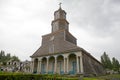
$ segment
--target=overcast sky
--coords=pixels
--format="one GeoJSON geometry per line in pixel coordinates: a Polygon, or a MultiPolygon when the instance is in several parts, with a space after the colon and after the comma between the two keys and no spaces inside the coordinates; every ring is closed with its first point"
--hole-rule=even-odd
{"type": "Polygon", "coordinates": [[[115,57],[120,60],[120,0],[0,0],[0,50],[4,50],[6,53],[10,53],[17,56],[22,60],[26,60],[26,59],[30,60],[30,56],[41,46],[41,36],[47,34],[51,32],[51,22],[55,16],[53,16],[55,9],[56,11],[59,7],[59,2],[62,2],[62,9],[64,9],[67,13],[67,19],[70,24],[69,25],[70,32],[77,38],[78,46],[83,48],[87,51],[91,53],[96,59],[100,60],[100,56],[102,55],[104,51],[111,57],[115,57]]]}

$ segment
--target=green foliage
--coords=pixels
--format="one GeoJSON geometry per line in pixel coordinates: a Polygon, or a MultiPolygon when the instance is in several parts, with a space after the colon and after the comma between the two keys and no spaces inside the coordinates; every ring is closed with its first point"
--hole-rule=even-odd
{"type": "Polygon", "coordinates": [[[0,80],[79,80],[76,78],[65,78],[61,77],[49,76],[36,74],[22,74],[16,73],[18,74],[0,74],[0,80]]]}
{"type": "Polygon", "coordinates": [[[16,56],[12,56],[11,59],[13,59],[15,61],[20,61],[18,57],[16,56]]]}
{"type": "MultiPolygon", "coordinates": [[[[3,72],[1,73],[0,74],[0,80],[79,80],[79,77],[72,77],[57,75],[51,75],[45,74],[47,75],[35,74],[28,74],[18,73],[14,73],[10,72],[12,73],[3,72]]],[[[120,74],[114,74],[112,75],[99,76],[95,77],[83,77],[83,79],[81,80],[119,80],[120,78],[120,74]]]]}
{"type": "Polygon", "coordinates": [[[101,62],[103,65],[105,69],[107,69],[117,71],[119,72],[120,66],[120,64],[118,60],[114,57],[112,58],[112,62],[109,57],[106,53],[105,51],[104,53],[101,57],[101,62]]]}
{"type": "Polygon", "coordinates": [[[114,57],[112,58],[113,70],[115,71],[119,71],[120,65],[118,60],[114,57]]]}
{"type": "Polygon", "coordinates": [[[82,80],[98,80],[100,79],[92,78],[85,78],[82,80]]]}
{"type": "Polygon", "coordinates": [[[105,51],[104,53],[101,57],[101,63],[103,64],[104,68],[108,69],[112,69],[112,63],[109,57],[106,53],[105,51]]]}
{"type": "Polygon", "coordinates": [[[100,76],[94,77],[84,77],[83,80],[120,80],[120,74],[113,74],[111,75],[100,76]]]}
{"type": "Polygon", "coordinates": [[[2,66],[5,66],[8,60],[9,61],[11,59],[18,61],[20,61],[18,57],[16,56],[11,56],[10,53],[7,53],[5,56],[5,52],[1,50],[0,55],[0,62],[2,66]]]}

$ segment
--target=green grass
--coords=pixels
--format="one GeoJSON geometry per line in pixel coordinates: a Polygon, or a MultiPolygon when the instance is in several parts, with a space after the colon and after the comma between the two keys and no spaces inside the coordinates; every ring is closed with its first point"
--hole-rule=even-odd
{"type": "Polygon", "coordinates": [[[108,75],[96,77],[84,77],[83,80],[107,80],[116,79],[120,79],[120,74],[111,74],[113,75],[108,75]]]}
{"type": "Polygon", "coordinates": [[[105,79],[95,78],[85,78],[82,80],[103,80],[105,79]]]}
{"type": "Polygon", "coordinates": [[[24,74],[21,72],[0,72],[0,75],[4,74],[9,75],[10,75],[13,74],[11,75],[18,74],[24,74]]]}
{"type": "MultiPolygon", "coordinates": [[[[111,74],[113,75],[108,75],[95,77],[84,77],[83,80],[107,80],[116,79],[120,79],[120,74],[111,74]]],[[[17,72],[13,72],[15,73],[11,72],[0,72],[0,75],[36,75],[41,76],[38,74],[28,74],[17,72]]],[[[67,78],[73,78],[77,80],[79,78],[77,77],[71,77],[58,75],[40,75],[43,76],[51,77],[55,77],[60,78],[58,77],[67,78]]]]}
{"type": "Polygon", "coordinates": [[[115,78],[120,79],[120,74],[111,74],[113,75],[108,75],[99,77],[99,78],[106,79],[111,79],[115,78]]]}

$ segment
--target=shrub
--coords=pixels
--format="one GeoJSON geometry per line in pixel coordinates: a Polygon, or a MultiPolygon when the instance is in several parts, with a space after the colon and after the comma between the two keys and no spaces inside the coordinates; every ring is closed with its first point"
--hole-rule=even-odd
{"type": "Polygon", "coordinates": [[[0,80],[79,80],[76,78],[77,79],[73,78],[61,77],[53,75],[45,75],[31,74],[21,74],[15,73],[17,74],[0,74],[0,80]]]}

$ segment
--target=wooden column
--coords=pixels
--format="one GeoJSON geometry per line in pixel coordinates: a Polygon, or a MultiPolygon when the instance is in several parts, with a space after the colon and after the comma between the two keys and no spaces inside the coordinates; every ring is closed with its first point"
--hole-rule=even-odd
{"type": "Polygon", "coordinates": [[[66,68],[65,70],[66,64],[66,58],[64,58],[64,73],[66,73],[66,68]]]}
{"type": "Polygon", "coordinates": [[[83,63],[82,56],[80,56],[80,70],[82,74],[83,72],[83,63]]]}
{"type": "Polygon", "coordinates": [[[34,71],[34,61],[32,61],[32,65],[31,70],[32,74],[34,71]]]}
{"type": "Polygon", "coordinates": [[[54,66],[55,66],[54,70],[54,74],[58,73],[57,72],[57,56],[55,56],[55,62],[54,66]]]}
{"type": "Polygon", "coordinates": [[[69,73],[69,57],[67,57],[67,73],[69,73]]]}
{"type": "Polygon", "coordinates": [[[77,68],[77,73],[79,73],[79,59],[77,55],[76,54],[76,58],[77,66],[76,64],[77,68]]]}
{"type": "Polygon", "coordinates": [[[40,74],[41,72],[41,66],[42,60],[40,60],[40,74]]]}
{"type": "Polygon", "coordinates": [[[47,57],[47,62],[46,73],[48,73],[48,69],[49,63],[49,57],[47,57]]]}

